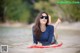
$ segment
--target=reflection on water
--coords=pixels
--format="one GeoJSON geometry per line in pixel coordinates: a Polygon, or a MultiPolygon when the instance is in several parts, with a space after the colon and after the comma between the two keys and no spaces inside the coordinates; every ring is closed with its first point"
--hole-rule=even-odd
{"type": "Polygon", "coordinates": [[[59,48],[50,48],[38,49],[40,48],[36,49],[37,48],[33,49],[27,48],[27,46],[32,44],[32,33],[31,29],[25,28],[19,28],[15,27],[17,28],[11,27],[0,27],[0,45],[5,44],[9,46],[9,53],[27,53],[25,52],[30,53],[80,53],[80,30],[60,30],[62,29],[57,30],[57,34],[59,34],[59,36],[58,40],[62,41],[63,42],[63,46],[59,48]]]}

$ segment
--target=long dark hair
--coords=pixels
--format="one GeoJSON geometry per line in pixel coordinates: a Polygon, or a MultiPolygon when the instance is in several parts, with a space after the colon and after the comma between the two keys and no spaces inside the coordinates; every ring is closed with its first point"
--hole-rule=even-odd
{"type": "Polygon", "coordinates": [[[39,40],[41,34],[40,23],[40,18],[42,15],[42,13],[45,13],[48,17],[46,25],[47,26],[49,21],[49,17],[47,13],[45,12],[40,12],[36,18],[35,21],[35,25],[33,27],[34,31],[33,29],[33,33],[35,34],[37,40],[39,40]]]}

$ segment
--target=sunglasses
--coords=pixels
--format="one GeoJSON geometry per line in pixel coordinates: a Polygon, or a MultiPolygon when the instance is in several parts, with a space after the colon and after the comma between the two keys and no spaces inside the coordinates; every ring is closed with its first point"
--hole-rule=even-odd
{"type": "Polygon", "coordinates": [[[48,16],[42,16],[41,19],[46,18],[44,19],[48,19],[48,16]]]}

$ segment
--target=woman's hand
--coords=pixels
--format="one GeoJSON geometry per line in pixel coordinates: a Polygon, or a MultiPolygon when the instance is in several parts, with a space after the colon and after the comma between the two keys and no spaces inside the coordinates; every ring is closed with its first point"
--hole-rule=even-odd
{"type": "Polygon", "coordinates": [[[52,46],[57,46],[57,44],[52,44],[54,45],[49,45],[52,46]]]}
{"type": "Polygon", "coordinates": [[[38,44],[33,44],[35,46],[38,44]]]}
{"type": "Polygon", "coordinates": [[[32,44],[35,46],[42,46],[42,44],[40,43],[36,44],[32,44]]]}
{"type": "Polygon", "coordinates": [[[39,42],[38,45],[41,46],[43,45],[39,42]]]}

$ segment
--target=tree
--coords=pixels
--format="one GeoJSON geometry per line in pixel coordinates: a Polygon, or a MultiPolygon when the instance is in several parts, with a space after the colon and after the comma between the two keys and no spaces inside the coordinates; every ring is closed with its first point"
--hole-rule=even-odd
{"type": "Polygon", "coordinates": [[[0,0],[0,22],[3,22],[1,23],[5,22],[4,12],[5,6],[5,0],[0,0]]]}

